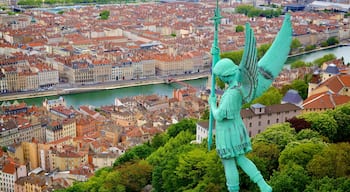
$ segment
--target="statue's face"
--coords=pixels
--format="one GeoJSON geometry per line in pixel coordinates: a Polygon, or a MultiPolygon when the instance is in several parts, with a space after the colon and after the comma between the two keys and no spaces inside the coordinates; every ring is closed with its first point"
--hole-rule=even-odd
{"type": "Polygon", "coordinates": [[[229,84],[234,82],[238,82],[239,80],[238,78],[240,73],[239,72],[238,67],[234,72],[233,74],[229,75],[227,75],[219,76],[220,80],[227,84],[229,84]]]}

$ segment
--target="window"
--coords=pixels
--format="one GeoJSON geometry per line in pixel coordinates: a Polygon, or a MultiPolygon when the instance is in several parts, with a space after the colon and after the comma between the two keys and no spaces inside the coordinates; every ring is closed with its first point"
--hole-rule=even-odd
{"type": "Polygon", "coordinates": [[[250,138],[252,134],[250,130],[249,132],[249,136],[250,138]]]}
{"type": "Polygon", "coordinates": [[[258,118],[261,119],[261,116],[260,113],[258,118]]]}
{"type": "Polygon", "coordinates": [[[261,122],[259,120],[258,125],[259,126],[261,126],[261,122]]]}
{"type": "Polygon", "coordinates": [[[277,117],[276,122],[277,123],[279,123],[279,119],[277,117]]]}
{"type": "Polygon", "coordinates": [[[258,134],[262,131],[259,129],[258,132],[258,134]]]}
{"type": "Polygon", "coordinates": [[[252,127],[252,123],[250,121],[249,126],[250,127],[252,127]]]}
{"type": "Polygon", "coordinates": [[[270,120],[267,120],[267,124],[269,125],[270,124],[270,120]]]}

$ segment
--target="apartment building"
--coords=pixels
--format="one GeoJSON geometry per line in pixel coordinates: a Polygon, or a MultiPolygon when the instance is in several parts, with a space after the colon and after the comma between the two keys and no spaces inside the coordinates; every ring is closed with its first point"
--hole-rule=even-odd
{"type": "Polygon", "coordinates": [[[12,159],[5,158],[3,162],[1,162],[0,175],[0,191],[5,192],[14,192],[15,187],[14,185],[16,180],[27,175],[26,165],[21,165],[13,161],[10,160],[12,159]]]}
{"type": "Polygon", "coordinates": [[[90,134],[88,133],[92,133],[96,131],[97,131],[96,124],[95,120],[93,118],[86,116],[78,118],[77,117],[76,126],[76,136],[79,137],[86,135],[90,134]]]}
{"type": "Polygon", "coordinates": [[[43,192],[47,190],[48,189],[48,185],[47,178],[46,179],[44,175],[39,175],[31,174],[31,175],[24,177],[18,179],[15,183],[15,185],[14,192],[43,192]]]}
{"type": "Polygon", "coordinates": [[[1,122],[0,125],[0,145],[3,146],[7,146],[11,145],[15,143],[19,143],[29,141],[27,142],[32,141],[33,138],[36,138],[39,142],[43,142],[44,141],[45,127],[42,127],[40,122],[30,122],[30,120],[18,116],[18,117],[9,119],[1,122]]]}
{"type": "Polygon", "coordinates": [[[46,142],[50,142],[58,140],[65,137],[76,137],[76,121],[73,119],[66,119],[62,120],[53,121],[47,126],[46,131],[46,142]]]}
{"type": "Polygon", "coordinates": [[[63,151],[65,152],[57,152],[56,155],[54,159],[56,167],[57,168],[61,171],[70,170],[74,169],[74,168],[78,167],[83,164],[87,164],[88,162],[88,155],[87,153],[79,152],[67,151],[63,151]]]}

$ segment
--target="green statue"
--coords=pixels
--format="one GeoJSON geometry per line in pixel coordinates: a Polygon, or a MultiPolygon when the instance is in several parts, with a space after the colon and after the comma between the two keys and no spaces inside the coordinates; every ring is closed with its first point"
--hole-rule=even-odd
{"type": "Polygon", "coordinates": [[[244,54],[241,62],[239,66],[235,65],[230,59],[222,59],[217,62],[213,69],[213,74],[218,76],[221,80],[227,84],[227,88],[222,97],[218,107],[215,95],[211,96],[209,100],[210,109],[216,122],[216,149],[223,163],[226,177],[227,187],[230,192],[239,192],[239,177],[237,169],[237,164],[245,173],[249,175],[250,179],[258,185],[261,191],[266,192],[271,192],[272,188],[266,183],[260,172],[253,163],[244,155],[252,150],[251,142],[245,126],[240,115],[240,111],[243,103],[248,103],[262,94],[270,87],[273,81],[280,72],[288,56],[292,39],[292,28],[289,14],[286,14],[282,27],[273,43],[267,52],[260,61],[257,61],[257,54],[256,41],[252,30],[249,24],[246,24],[246,36],[244,54]]]}

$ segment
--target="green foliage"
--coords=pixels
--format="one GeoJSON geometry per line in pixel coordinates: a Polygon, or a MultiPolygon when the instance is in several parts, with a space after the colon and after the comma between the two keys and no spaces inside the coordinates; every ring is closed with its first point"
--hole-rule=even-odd
{"type": "Polygon", "coordinates": [[[268,18],[277,17],[281,15],[282,14],[282,10],[281,9],[273,10],[272,9],[268,10],[263,10],[252,7],[254,6],[248,5],[240,5],[235,8],[236,13],[237,13],[243,14],[249,17],[264,17],[268,18]]]}
{"type": "Polygon", "coordinates": [[[135,160],[144,159],[148,157],[154,150],[155,149],[151,147],[149,143],[146,143],[141,145],[133,147],[133,148],[127,151],[116,160],[114,164],[114,167],[119,166],[127,162],[133,161],[135,160]]]}
{"type": "Polygon", "coordinates": [[[172,37],[176,37],[177,35],[174,33],[171,34],[172,37]]]}
{"type": "Polygon", "coordinates": [[[262,58],[271,46],[273,44],[264,44],[259,47],[258,48],[258,59],[262,58]]]}
{"type": "Polygon", "coordinates": [[[103,20],[107,20],[109,18],[110,12],[108,10],[104,10],[99,14],[101,19],[103,20]]]}
{"type": "Polygon", "coordinates": [[[326,113],[319,113],[313,112],[315,113],[306,113],[301,115],[300,117],[311,123],[311,129],[320,133],[322,136],[327,137],[332,141],[334,141],[336,137],[338,128],[337,122],[335,120],[332,116],[326,113]]]}
{"type": "Polygon", "coordinates": [[[163,133],[161,134],[157,134],[152,138],[151,145],[154,149],[158,149],[159,147],[164,146],[164,145],[167,141],[168,139],[168,135],[163,133]]]}
{"type": "Polygon", "coordinates": [[[348,18],[350,15],[350,13],[348,12],[344,14],[344,18],[348,18]]]}
{"type": "Polygon", "coordinates": [[[252,105],[253,104],[259,103],[268,106],[276,104],[280,104],[283,97],[280,93],[278,89],[274,87],[270,87],[264,94],[252,101],[252,105]]]}
{"type": "Polygon", "coordinates": [[[176,137],[181,131],[185,131],[187,130],[194,134],[196,133],[196,121],[193,119],[184,119],[179,122],[168,127],[167,132],[167,134],[171,137],[176,137]]]}
{"type": "Polygon", "coordinates": [[[314,142],[310,140],[304,140],[302,141],[290,142],[281,153],[279,159],[279,164],[283,166],[284,165],[286,165],[290,163],[294,163],[303,167],[304,168],[306,168],[306,166],[311,159],[312,159],[314,155],[320,153],[325,146],[326,145],[322,142],[314,142]]]}
{"type": "Polygon", "coordinates": [[[60,11],[56,13],[61,15],[65,12],[63,10],[60,11]]]}
{"type": "Polygon", "coordinates": [[[331,110],[327,111],[328,114],[333,117],[337,124],[337,133],[334,139],[335,142],[339,142],[350,141],[350,105],[349,103],[338,107],[334,110],[331,110]]]}
{"type": "MultiPolygon", "coordinates": [[[[350,103],[332,110],[322,113],[314,113],[308,116],[314,116],[308,119],[312,126],[323,126],[319,129],[314,127],[313,130],[307,129],[301,129],[297,134],[289,123],[277,124],[271,126],[252,139],[253,151],[247,155],[255,164],[266,179],[270,178],[269,182],[272,186],[274,191],[286,191],[297,192],[301,191],[314,192],[319,191],[324,192],[333,191],[346,192],[350,187],[349,177],[350,173],[350,146],[349,142],[331,144],[318,133],[330,124],[322,121],[334,118],[339,127],[349,124],[347,118],[350,113],[350,103]],[[318,120],[317,116],[321,116],[318,120]]],[[[130,150],[130,157],[113,168],[108,167],[99,170],[86,182],[77,182],[71,187],[63,191],[76,192],[97,191],[101,192],[114,191],[119,192],[140,191],[147,185],[152,184],[154,192],[172,191],[177,192],[211,192],[226,191],[226,181],[222,163],[215,150],[207,151],[206,143],[199,145],[189,143],[196,138],[188,129],[184,129],[171,138],[166,132],[155,136],[155,140],[130,150]]],[[[256,186],[240,168],[240,183],[241,191],[259,191],[256,186]]],[[[340,134],[345,134],[345,130],[340,134]]]]}
{"type": "Polygon", "coordinates": [[[42,0],[21,0],[16,4],[21,5],[26,5],[39,6],[42,2],[42,0]]]}
{"type": "Polygon", "coordinates": [[[329,37],[326,42],[327,42],[328,46],[339,44],[339,39],[338,41],[337,37],[329,37]]]}
{"type": "Polygon", "coordinates": [[[238,50],[240,51],[228,52],[222,53],[220,54],[220,58],[227,58],[231,59],[234,63],[238,65],[240,62],[242,58],[243,54],[243,50],[238,50]]]}
{"type": "Polygon", "coordinates": [[[258,142],[253,144],[253,151],[246,156],[251,159],[255,162],[260,161],[261,162],[260,167],[258,167],[261,173],[263,174],[264,178],[268,178],[271,174],[272,176],[273,171],[277,169],[279,164],[278,159],[280,155],[280,151],[277,145],[272,143],[270,143],[258,142]]]}
{"type": "Polygon", "coordinates": [[[238,27],[237,25],[235,31],[238,32],[243,32],[244,31],[244,27],[242,25],[238,25],[238,27]]]}
{"type": "Polygon", "coordinates": [[[274,144],[278,146],[279,151],[282,151],[288,143],[289,143],[296,140],[295,135],[295,131],[294,129],[290,127],[289,123],[285,123],[281,124],[275,124],[269,127],[263,132],[257,135],[253,139],[253,145],[254,145],[261,142],[268,144],[274,144]]]}
{"type": "Polygon", "coordinates": [[[176,137],[170,138],[168,142],[164,146],[160,147],[146,159],[153,166],[155,170],[152,174],[152,185],[155,191],[174,191],[174,189],[178,189],[180,184],[181,184],[179,179],[175,173],[176,168],[178,164],[179,154],[188,152],[193,149],[195,145],[188,144],[195,139],[195,135],[187,131],[181,131],[176,137]]]}
{"type": "Polygon", "coordinates": [[[240,5],[241,6],[237,6],[235,9],[236,13],[245,14],[243,15],[248,15],[249,12],[254,9],[254,7],[250,5],[240,5]]]}
{"type": "Polygon", "coordinates": [[[304,191],[305,192],[331,192],[329,191],[338,192],[347,192],[350,188],[350,179],[347,177],[342,177],[334,179],[334,178],[325,177],[321,179],[315,179],[308,185],[304,191]]]}
{"type": "Polygon", "coordinates": [[[209,108],[208,106],[204,111],[202,115],[201,113],[201,118],[199,119],[204,120],[209,120],[210,113],[209,108]]]}
{"type": "Polygon", "coordinates": [[[142,190],[145,186],[151,182],[152,171],[152,167],[147,161],[143,160],[142,160],[135,163],[128,162],[117,169],[120,174],[120,180],[121,184],[125,186],[127,192],[130,191],[130,192],[135,191],[142,191],[142,190]]]}
{"type": "Polygon", "coordinates": [[[291,88],[297,91],[298,91],[298,92],[301,97],[301,98],[305,100],[307,98],[308,94],[308,84],[303,80],[302,80],[297,79],[292,81],[291,88]]]}
{"type": "Polygon", "coordinates": [[[310,129],[305,129],[301,130],[301,131],[297,133],[296,138],[298,140],[310,140],[323,141],[323,139],[321,135],[317,132],[310,129]]]}
{"type": "Polygon", "coordinates": [[[291,49],[294,50],[295,50],[301,47],[302,45],[298,39],[296,38],[295,37],[292,41],[291,45],[291,49]]]}
{"type": "Polygon", "coordinates": [[[308,67],[312,66],[312,63],[307,62],[300,60],[298,60],[294,62],[291,64],[291,69],[293,69],[303,67],[308,67]]]}
{"type": "Polygon", "coordinates": [[[7,152],[8,149],[7,146],[2,146],[1,149],[3,152],[7,152]]]}
{"type": "Polygon", "coordinates": [[[306,170],[301,166],[293,163],[289,163],[291,164],[286,165],[281,171],[275,172],[271,178],[270,183],[272,187],[274,192],[300,192],[304,190],[309,183],[310,182],[310,178],[307,174],[306,170]]]}
{"type": "Polygon", "coordinates": [[[338,177],[342,177],[349,176],[350,172],[350,163],[349,159],[350,155],[350,147],[349,143],[339,143],[335,144],[331,144],[323,149],[322,152],[314,156],[314,157],[309,163],[307,166],[307,171],[318,178],[321,178],[326,176],[334,178],[338,177]]]}
{"type": "Polygon", "coordinates": [[[316,45],[306,45],[304,50],[306,51],[310,51],[316,49],[316,45]]]}

